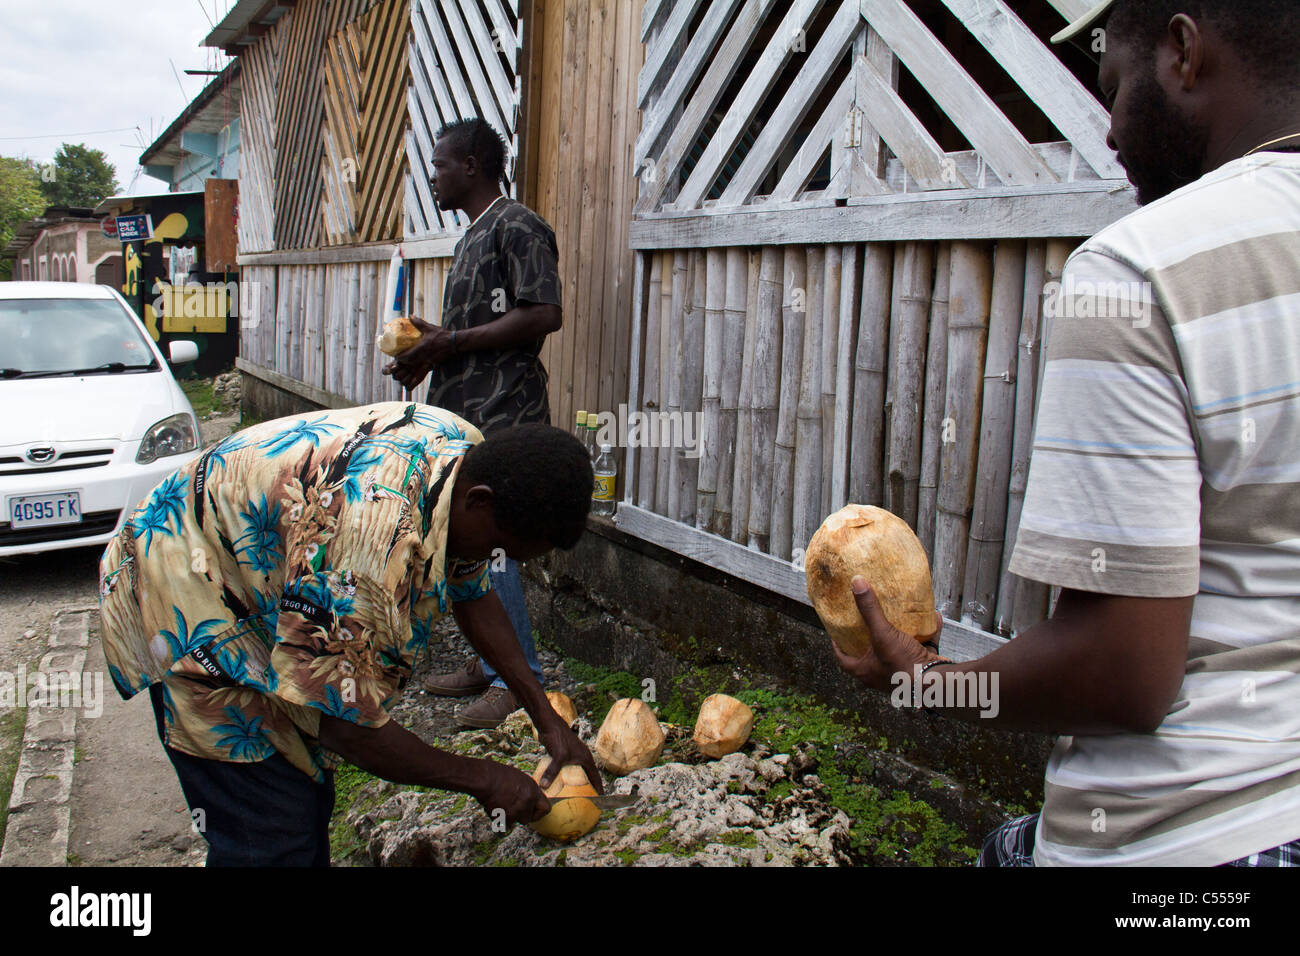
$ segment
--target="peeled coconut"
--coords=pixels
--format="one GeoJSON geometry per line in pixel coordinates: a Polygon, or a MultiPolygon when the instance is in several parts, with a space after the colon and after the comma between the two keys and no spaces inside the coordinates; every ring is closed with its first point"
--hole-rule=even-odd
{"type": "Polygon", "coordinates": [[[389,322],[377,339],[377,347],[383,352],[391,356],[397,356],[411,348],[418,343],[421,337],[421,332],[410,322],[409,318],[402,316],[389,322]]]}
{"type": "Polygon", "coordinates": [[[723,694],[713,694],[703,701],[695,727],[693,739],[698,750],[707,756],[716,759],[739,750],[748,741],[754,722],[754,713],[750,707],[733,697],[723,694]]]}
{"type": "Polygon", "coordinates": [[[665,743],[665,736],[652,709],[643,700],[630,698],[617,701],[601,726],[595,740],[594,751],[597,761],[608,771],[621,776],[654,764],[660,755],[665,743]]]}
{"type": "Polygon", "coordinates": [[[870,646],[870,632],[857,607],[850,583],[859,574],[871,584],[887,620],[901,631],[924,643],[935,636],[943,624],[935,606],[930,569],[923,547],[907,523],[889,511],[876,507],[851,504],[828,517],[813,537],[805,554],[806,583],[809,597],[828,633],[844,653],[861,657],[870,646]]]}
{"type": "Polygon", "coordinates": [[[564,693],[557,691],[550,691],[545,694],[552,708],[564,721],[567,725],[571,725],[577,718],[576,708],[571,699],[564,693]]]}
{"type": "MultiPolygon", "coordinates": [[[[588,799],[566,799],[552,805],[551,811],[539,820],[530,823],[531,827],[542,835],[560,842],[572,842],[596,827],[602,812],[588,799]]],[[[595,797],[599,794],[591,784],[584,769],[577,765],[565,765],[544,793],[548,799],[563,797],[595,797]]],[[[550,757],[544,757],[532,775],[533,779],[539,784],[551,761],[550,757]]]]}
{"type": "MultiPolygon", "coordinates": [[[[566,694],[558,691],[546,692],[546,696],[552,708],[566,724],[571,726],[578,716],[574,704],[566,694]]],[[[529,724],[532,728],[531,732],[534,737],[538,737],[536,728],[530,719],[529,724]]]]}

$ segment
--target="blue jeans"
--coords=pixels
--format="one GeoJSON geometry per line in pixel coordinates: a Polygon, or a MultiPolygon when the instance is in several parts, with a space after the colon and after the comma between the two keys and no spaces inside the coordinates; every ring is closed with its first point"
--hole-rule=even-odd
{"type": "MultiPolygon", "coordinates": [[[[491,589],[496,592],[508,615],[528,665],[539,684],[544,684],[542,670],[537,658],[530,622],[526,606],[518,562],[508,558],[502,571],[490,569],[491,589]]],[[[505,683],[487,661],[481,659],[483,673],[493,686],[505,688],[505,683]]]]}
{"type": "Polygon", "coordinates": [[[332,772],[326,772],[326,782],[320,785],[277,753],[264,761],[248,763],[218,761],[196,757],[166,746],[161,682],[149,687],[159,737],[175,769],[186,800],[192,811],[202,810],[202,817],[195,817],[209,846],[206,866],[271,866],[328,867],[330,863],[329,825],[335,798],[332,772]]]}

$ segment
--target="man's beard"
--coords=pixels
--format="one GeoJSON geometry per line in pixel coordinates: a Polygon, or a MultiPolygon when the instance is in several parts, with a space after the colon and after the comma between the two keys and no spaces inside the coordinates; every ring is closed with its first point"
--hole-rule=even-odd
{"type": "Polygon", "coordinates": [[[1133,104],[1126,121],[1133,137],[1121,157],[1129,178],[1137,190],[1137,204],[1147,205],[1200,178],[1209,140],[1209,129],[1189,119],[1176,108],[1155,79],[1153,69],[1142,75],[1127,100],[1133,104]]]}

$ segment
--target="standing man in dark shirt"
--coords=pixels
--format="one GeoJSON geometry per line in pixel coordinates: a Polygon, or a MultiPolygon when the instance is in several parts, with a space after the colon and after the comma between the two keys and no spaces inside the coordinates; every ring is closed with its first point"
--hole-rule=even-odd
{"type": "MultiPolygon", "coordinates": [[[[544,338],[561,327],[561,284],[554,231],[539,215],[502,193],[506,154],[505,142],[487,122],[477,117],[447,124],[437,133],[430,184],[440,209],[465,211],[472,223],[456,247],[445,290],[441,328],[411,317],[423,338],[383,370],[411,391],[432,373],[426,402],[464,417],[488,436],[501,429],[532,422],[550,423],[547,373],[539,357],[544,338]]],[[[483,691],[482,698],[456,714],[463,726],[494,727],[520,704],[486,660],[475,659],[456,672],[430,677],[425,686],[430,692],[446,696],[470,696],[483,691]]],[[[491,562],[491,585],[505,606],[534,676],[542,683],[517,563],[501,554],[491,562]]]]}

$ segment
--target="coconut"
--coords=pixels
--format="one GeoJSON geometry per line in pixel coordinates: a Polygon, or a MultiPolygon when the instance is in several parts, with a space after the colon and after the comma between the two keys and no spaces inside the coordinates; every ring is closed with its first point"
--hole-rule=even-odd
{"type": "Polygon", "coordinates": [[[403,316],[390,321],[379,336],[376,343],[379,350],[391,356],[397,356],[411,348],[419,342],[422,333],[410,322],[409,318],[403,316]]]}
{"type": "Polygon", "coordinates": [[[615,703],[600,728],[594,743],[594,753],[601,766],[615,775],[624,775],[654,764],[664,747],[665,736],[652,709],[642,699],[621,699],[615,703]]]}
{"type": "Polygon", "coordinates": [[[564,721],[567,725],[571,725],[578,717],[576,709],[571,699],[564,693],[557,691],[550,691],[545,694],[552,708],[564,721]]]}
{"type": "Polygon", "coordinates": [[[713,694],[703,701],[695,727],[693,739],[698,750],[706,756],[716,759],[739,750],[748,741],[754,722],[754,713],[750,707],[733,697],[723,694],[713,694]]]}
{"type": "MultiPolygon", "coordinates": [[[[578,716],[574,704],[566,694],[558,691],[546,692],[546,696],[553,710],[563,719],[566,724],[571,726],[578,716]]],[[[530,718],[529,725],[531,735],[536,738],[538,733],[530,718]]]]}
{"type": "MultiPolygon", "coordinates": [[[[596,827],[602,811],[589,800],[580,798],[598,796],[598,792],[592,785],[584,768],[577,765],[565,765],[544,793],[547,798],[576,797],[580,799],[566,799],[552,804],[552,810],[539,820],[531,822],[530,826],[542,835],[560,842],[572,842],[596,827]]],[[[545,756],[531,776],[539,785],[544,773],[552,760],[545,756]]]]}
{"type": "Polygon", "coordinates": [[[861,657],[870,647],[870,632],[857,607],[851,587],[852,578],[861,574],[870,584],[888,621],[895,627],[923,643],[939,632],[943,622],[935,609],[930,569],[923,547],[907,523],[889,511],[876,507],[851,504],[828,517],[813,537],[804,556],[808,596],[830,636],[844,653],[861,657]]]}

